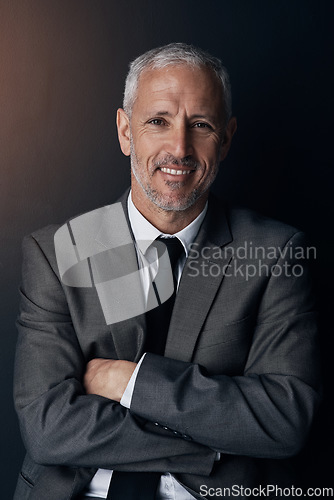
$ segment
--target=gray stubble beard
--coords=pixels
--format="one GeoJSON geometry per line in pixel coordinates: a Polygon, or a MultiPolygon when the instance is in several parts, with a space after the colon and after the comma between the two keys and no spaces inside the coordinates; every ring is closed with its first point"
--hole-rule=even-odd
{"type": "MultiPolygon", "coordinates": [[[[130,138],[130,152],[131,170],[136,180],[150,201],[162,210],[169,211],[185,211],[195,204],[198,199],[205,194],[212,184],[217,174],[218,170],[219,162],[217,162],[211,175],[204,189],[194,189],[188,196],[184,196],[176,202],[174,200],[169,202],[162,199],[162,197],[157,190],[152,189],[150,185],[144,183],[139,172],[141,167],[135,152],[132,136],[130,138]]],[[[181,188],[183,183],[179,181],[166,181],[166,183],[173,191],[181,188]]],[[[175,159],[174,164],[180,165],[180,162],[175,159]]],[[[160,164],[163,164],[161,160],[160,164]]]]}

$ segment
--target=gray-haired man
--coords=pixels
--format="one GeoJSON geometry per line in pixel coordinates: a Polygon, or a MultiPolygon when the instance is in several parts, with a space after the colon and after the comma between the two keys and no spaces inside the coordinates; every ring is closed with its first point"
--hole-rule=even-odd
{"type": "Polygon", "coordinates": [[[118,140],[124,154],[131,157],[131,188],[118,203],[80,216],[61,226],[50,226],[26,238],[15,381],[15,400],[27,453],[14,499],[60,500],[86,498],[145,498],[185,500],[238,493],[240,498],[249,497],[250,487],[256,497],[259,487],[292,487],[293,477],[286,460],[299,451],[305,440],[319,399],[316,355],[314,307],[306,261],[301,256],[304,246],[303,235],[293,228],[242,209],[229,209],[209,194],[210,187],[230,147],[237,123],[231,112],[231,97],[228,75],[220,62],[202,51],[183,44],[171,44],[142,55],[132,63],[126,82],[123,108],[117,111],[118,140]],[[172,262],[170,243],[180,247],[174,264],[165,266],[167,254],[172,262]],[[237,252],[251,242],[253,248],[264,249],[259,260],[252,252],[237,252]],[[172,288],[163,296],[167,281],[172,288]]]}

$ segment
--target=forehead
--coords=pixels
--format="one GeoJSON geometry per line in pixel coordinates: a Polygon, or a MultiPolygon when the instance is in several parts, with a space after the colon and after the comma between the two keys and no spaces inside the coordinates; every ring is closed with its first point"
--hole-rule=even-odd
{"type": "Polygon", "coordinates": [[[185,64],[180,64],[176,65],[170,65],[163,68],[149,68],[144,70],[139,79],[135,105],[140,106],[151,107],[156,105],[173,104],[192,106],[205,109],[207,108],[214,109],[218,112],[222,107],[222,92],[221,85],[218,78],[211,69],[204,67],[195,67],[185,64]]]}

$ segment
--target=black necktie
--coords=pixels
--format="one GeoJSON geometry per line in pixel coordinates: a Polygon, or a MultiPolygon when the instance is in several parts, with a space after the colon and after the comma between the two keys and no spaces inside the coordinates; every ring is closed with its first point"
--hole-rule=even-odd
{"type": "Polygon", "coordinates": [[[174,291],[167,301],[160,303],[158,294],[158,290],[156,291],[158,300],[160,305],[146,313],[147,338],[144,349],[147,352],[163,355],[165,347],[170,321],[176,295],[177,283],[177,265],[184,250],[183,246],[179,239],[175,237],[169,238],[164,238],[160,237],[155,240],[166,245],[173,275],[174,291]]]}
{"type": "MultiPolygon", "coordinates": [[[[166,245],[173,273],[174,291],[172,296],[166,301],[161,304],[157,296],[160,305],[146,314],[147,336],[147,340],[145,346],[145,351],[163,355],[172,311],[174,304],[176,294],[177,282],[177,264],[184,250],[182,244],[178,238],[162,238],[160,237],[156,240],[166,245]]],[[[108,493],[107,499],[112,500],[154,500],[161,475],[161,473],[155,472],[126,472],[114,471],[112,477],[108,493]]]]}

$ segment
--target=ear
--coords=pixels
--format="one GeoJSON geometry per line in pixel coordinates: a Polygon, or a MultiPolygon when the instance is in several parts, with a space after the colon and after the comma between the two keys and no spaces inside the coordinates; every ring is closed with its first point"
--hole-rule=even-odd
{"type": "Polygon", "coordinates": [[[129,119],[127,115],[123,109],[119,108],[117,111],[117,116],[116,121],[118,133],[118,137],[121,149],[124,155],[130,156],[130,138],[131,134],[130,129],[130,123],[129,119]]]}
{"type": "Polygon", "coordinates": [[[235,117],[232,117],[227,124],[221,149],[220,154],[220,161],[223,161],[226,157],[230,148],[233,136],[237,129],[237,121],[235,117]]]}

